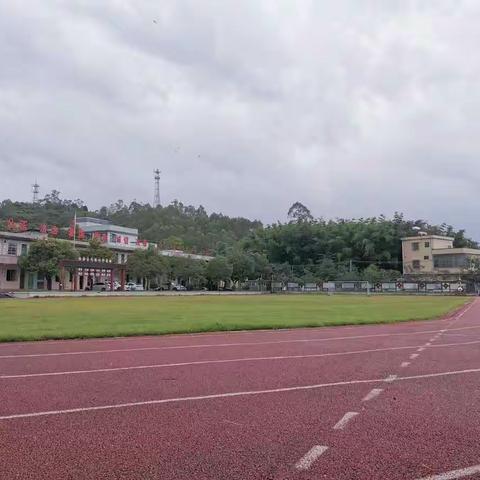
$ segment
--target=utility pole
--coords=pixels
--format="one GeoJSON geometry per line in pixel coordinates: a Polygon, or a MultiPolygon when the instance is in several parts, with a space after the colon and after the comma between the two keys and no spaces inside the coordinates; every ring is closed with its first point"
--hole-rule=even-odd
{"type": "Polygon", "coordinates": [[[154,178],[155,182],[154,187],[154,206],[155,208],[160,206],[160,173],[161,173],[159,169],[158,168],[154,170],[154,178]]]}

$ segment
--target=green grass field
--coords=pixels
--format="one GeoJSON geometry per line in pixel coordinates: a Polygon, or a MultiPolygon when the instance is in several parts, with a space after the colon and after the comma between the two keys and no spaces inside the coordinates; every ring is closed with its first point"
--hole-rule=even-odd
{"type": "Polygon", "coordinates": [[[463,305],[468,300],[460,297],[423,297],[339,295],[330,296],[318,295],[289,295],[233,296],[176,296],[101,298],[61,298],[18,300],[8,299],[0,301],[0,341],[5,341],[139,335],[253,329],[380,323],[427,319],[438,317],[463,305]]]}

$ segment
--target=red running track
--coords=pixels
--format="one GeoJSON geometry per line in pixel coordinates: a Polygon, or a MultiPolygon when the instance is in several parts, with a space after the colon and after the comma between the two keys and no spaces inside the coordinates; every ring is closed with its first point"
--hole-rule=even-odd
{"type": "Polygon", "coordinates": [[[425,479],[480,478],[480,302],[476,301],[452,317],[436,321],[386,325],[97,340],[0,344],[0,479],[366,479],[425,479]]]}

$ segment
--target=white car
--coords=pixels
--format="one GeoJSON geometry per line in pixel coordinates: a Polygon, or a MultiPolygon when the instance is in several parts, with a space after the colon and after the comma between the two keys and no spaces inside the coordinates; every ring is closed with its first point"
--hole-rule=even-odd
{"type": "Polygon", "coordinates": [[[125,290],[128,291],[144,291],[144,288],[142,284],[137,284],[133,282],[128,282],[125,287],[125,290]]]}

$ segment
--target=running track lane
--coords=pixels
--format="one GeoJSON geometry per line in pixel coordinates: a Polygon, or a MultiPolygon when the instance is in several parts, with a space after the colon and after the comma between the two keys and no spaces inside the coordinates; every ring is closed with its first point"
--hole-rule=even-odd
{"type": "MultiPolygon", "coordinates": [[[[453,323],[452,330],[460,326],[465,337],[440,336],[433,343],[423,335],[420,341],[432,344],[410,361],[411,350],[305,360],[283,360],[280,368],[269,368],[260,361],[254,369],[246,364],[227,364],[219,369],[212,367],[199,374],[198,369],[172,368],[172,372],[184,372],[181,388],[205,391],[223,386],[235,387],[237,377],[245,388],[296,383],[300,385],[313,381],[354,380],[354,374],[363,380],[388,372],[399,374],[399,379],[391,383],[359,383],[285,392],[72,413],[61,415],[0,420],[0,478],[150,479],[197,478],[258,478],[265,479],[294,478],[409,479],[466,467],[480,462],[476,410],[480,372],[405,380],[401,376],[422,375],[422,361],[427,372],[453,371],[457,366],[480,369],[479,345],[437,348],[433,344],[466,342],[479,334],[473,327],[480,325],[480,305],[476,305],[453,323]],[[297,470],[294,465],[315,445],[324,445],[329,448],[305,471],[297,470]],[[342,429],[334,430],[333,426],[349,412],[358,412],[342,429]],[[361,401],[376,386],[383,391],[367,403],[361,401]],[[400,370],[401,363],[406,361],[411,365],[400,370]],[[441,455],[443,446],[449,453],[441,455]]],[[[76,399],[85,400],[67,375],[57,385],[44,378],[39,384],[33,383],[29,395],[37,398],[27,401],[29,379],[0,379],[0,401],[5,400],[9,412],[20,404],[34,408],[55,405],[59,396],[72,405],[76,399]]],[[[98,374],[87,374],[82,382],[91,403],[108,398],[108,391],[123,396],[132,382],[139,398],[159,376],[129,375],[118,372],[98,382],[98,374]]],[[[325,342],[347,350],[360,339],[325,342]]],[[[14,359],[16,363],[28,365],[25,371],[31,371],[35,357],[14,359]]],[[[367,342],[373,347],[385,337],[371,337],[367,342]]],[[[173,393],[155,385],[155,394],[173,393]]],[[[364,327],[354,327],[356,336],[364,327]]],[[[384,333],[384,325],[373,332],[384,333]]],[[[94,366],[95,361],[89,360],[88,367],[94,366]]],[[[300,352],[307,343],[298,345],[300,352]]],[[[448,322],[437,322],[443,328],[448,322]]],[[[312,330],[315,336],[323,330],[312,330]]]]}

